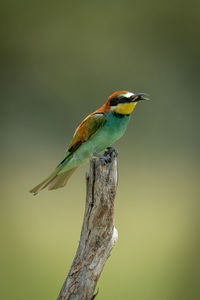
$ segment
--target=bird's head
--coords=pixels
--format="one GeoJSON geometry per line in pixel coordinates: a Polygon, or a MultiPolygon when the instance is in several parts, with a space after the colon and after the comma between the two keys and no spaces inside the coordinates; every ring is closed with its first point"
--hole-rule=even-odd
{"type": "Polygon", "coordinates": [[[114,93],[108,98],[107,105],[109,106],[110,110],[117,114],[130,115],[134,109],[137,103],[141,101],[148,100],[147,95],[143,93],[140,93],[136,94],[126,91],[118,91],[114,93]]]}

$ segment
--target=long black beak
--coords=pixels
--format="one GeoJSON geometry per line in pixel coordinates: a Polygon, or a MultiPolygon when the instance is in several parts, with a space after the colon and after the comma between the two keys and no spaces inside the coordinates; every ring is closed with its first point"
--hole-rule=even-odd
{"type": "Polygon", "coordinates": [[[137,93],[139,94],[135,94],[131,96],[131,102],[137,102],[146,100],[150,100],[147,94],[143,93],[137,93]]]}

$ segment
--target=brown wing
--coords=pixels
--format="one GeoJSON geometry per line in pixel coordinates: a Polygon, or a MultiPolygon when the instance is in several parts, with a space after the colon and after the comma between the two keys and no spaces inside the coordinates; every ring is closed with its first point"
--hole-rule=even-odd
{"type": "Polygon", "coordinates": [[[67,150],[67,151],[71,153],[73,152],[80,147],[80,145],[92,137],[100,127],[102,127],[106,120],[105,114],[103,113],[101,113],[95,112],[84,119],[83,121],[76,130],[74,134],[73,138],[67,150]]]}

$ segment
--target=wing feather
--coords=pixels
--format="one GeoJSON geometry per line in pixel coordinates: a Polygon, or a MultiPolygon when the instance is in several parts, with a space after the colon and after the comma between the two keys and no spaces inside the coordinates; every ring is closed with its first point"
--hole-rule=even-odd
{"type": "Polygon", "coordinates": [[[104,113],[101,113],[95,112],[84,119],[80,125],[78,127],[75,132],[72,140],[67,150],[68,152],[72,153],[78,149],[82,144],[83,143],[91,138],[96,132],[100,127],[102,127],[106,120],[106,117],[104,113]]]}

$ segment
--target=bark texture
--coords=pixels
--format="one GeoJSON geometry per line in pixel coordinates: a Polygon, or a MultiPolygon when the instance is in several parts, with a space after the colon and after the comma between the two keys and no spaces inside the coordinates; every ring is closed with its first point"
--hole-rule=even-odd
{"type": "Polygon", "coordinates": [[[117,240],[118,234],[114,226],[114,202],[116,193],[117,181],[117,166],[116,151],[109,150],[105,152],[101,158],[92,158],[90,161],[90,172],[86,176],[87,191],[84,217],[79,245],[75,257],[68,275],[64,283],[57,300],[91,300],[95,298],[94,291],[99,278],[105,263],[109,256],[111,251],[117,240]]]}

